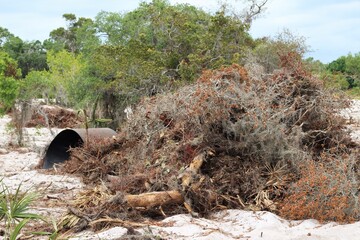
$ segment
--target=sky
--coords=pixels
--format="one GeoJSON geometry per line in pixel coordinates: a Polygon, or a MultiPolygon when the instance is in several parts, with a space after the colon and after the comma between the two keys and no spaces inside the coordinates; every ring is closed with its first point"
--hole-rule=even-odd
{"type": "MultiPolygon", "coordinates": [[[[288,28],[294,35],[304,37],[311,50],[306,56],[327,63],[347,54],[360,52],[360,0],[268,0],[265,12],[253,22],[250,31],[251,35],[255,38],[262,37],[273,37],[288,28]]],[[[48,38],[51,31],[59,27],[66,27],[66,22],[61,16],[65,13],[73,13],[78,17],[94,18],[100,11],[104,11],[125,13],[135,9],[141,1],[137,0],[18,0],[0,0],[0,27],[6,28],[15,35],[26,41],[39,40],[43,41],[48,38]]],[[[171,3],[188,3],[209,12],[217,11],[219,4],[219,0],[170,0],[171,3]]],[[[244,1],[227,0],[235,10],[239,11],[244,8],[244,1]]]]}

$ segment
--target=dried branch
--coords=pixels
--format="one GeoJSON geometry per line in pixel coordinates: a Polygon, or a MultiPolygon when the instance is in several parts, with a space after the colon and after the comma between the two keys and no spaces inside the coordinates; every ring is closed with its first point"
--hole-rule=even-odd
{"type": "Polygon", "coordinates": [[[251,4],[248,11],[246,13],[244,22],[248,24],[251,24],[254,19],[260,14],[264,11],[265,6],[268,1],[269,0],[263,0],[259,2],[258,0],[250,0],[251,4]]]}

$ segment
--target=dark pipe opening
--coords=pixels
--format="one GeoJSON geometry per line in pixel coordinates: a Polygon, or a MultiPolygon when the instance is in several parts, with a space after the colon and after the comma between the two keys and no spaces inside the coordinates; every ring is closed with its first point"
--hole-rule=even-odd
{"type": "Polygon", "coordinates": [[[69,159],[70,155],[69,151],[70,147],[72,148],[77,147],[82,145],[84,141],[82,139],[78,133],[72,130],[68,129],[59,133],[54,139],[51,143],[48,148],[45,156],[43,168],[47,169],[53,167],[54,164],[63,162],[69,159]]]}
{"type": "Polygon", "coordinates": [[[67,129],[60,132],[53,140],[50,144],[46,152],[44,159],[43,168],[47,169],[52,168],[55,163],[62,163],[70,158],[70,154],[69,149],[77,147],[82,146],[88,137],[92,139],[97,139],[95,138],[101,139],[114,136],[116,133],[115,131],[109,128],[91,128],[87,130],[85,129],[67,129]]]}

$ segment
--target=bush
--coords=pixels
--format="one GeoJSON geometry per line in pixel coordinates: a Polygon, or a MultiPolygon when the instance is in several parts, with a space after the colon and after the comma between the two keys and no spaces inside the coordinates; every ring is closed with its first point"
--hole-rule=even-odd
{"type": "Polygon", "coordinates": [[[332,89],[345,90],[349,89],[350,86],[349,83],[344,75],[340,73],[338,74],[334,74],[326,73],[321,77],[324,81],[326,89],[327,88],[332,89]]]}

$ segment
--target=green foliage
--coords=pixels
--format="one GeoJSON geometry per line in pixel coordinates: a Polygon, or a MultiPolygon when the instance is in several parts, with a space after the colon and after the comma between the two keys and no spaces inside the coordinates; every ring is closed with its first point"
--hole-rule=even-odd
{"type": "Polygon", "coordinates": [[[335,60],[328,64],[327,69],[328,70],[331,72],[338,72],[345,73],[346,69],[346,58],[347,57],[343,56],[335,60]]]}
{"type": "Polygon", "coordinates": [[[0,114],[5,113],[10,110],[13,106],[14,105],[19,93],[19,82],[13,78],[9,77],[2,77],[0,75],[0,114]]]}
{"type": "Polygon", "coordinates": [[[38,197],[37,193],[30,192],[20,193],[21,183],[13,194],[3,183],[2,185],[2,189],[0,193],[0,220],[4,220],[5,224],[5,237],[8,236],[10,240],[16,240],[20,232],[27,223],[31,220],[42,220],[41,216],[33,213],[29,213],[29,207],[38,197]]]}
{"type": "Polygon", "coordinates": [[[116,112],[122,112],[126,105],[136,102],[141,96],[156,94],[166,82],[165,76],[162,75],[162,65],[161,54],[150,46],[136,40],[132,40],[125,46],[103,46],[97,49],[92,58],[91,61],[87,62],[88,67],[86,71],[88,77],[84,76],[83,81],[79,82],[80,86],[88,86],[86,95],[79,96],[78,101],[82,102],[84,98],[99,96],[99,98],[93,99],[102,103],[103,109],[103,118],[116,118],[116,112]]]}
{"type": "Polygon", "coordinates": [[[194,80],[205,68],[216,68],[224,64],[229,64],[233,63],[235,53],[240,54],[247,47],[252,46],[253,42],[248,32],[248,25],[244,24],[241,20],[227,13],[227,9],[223,9],[215,14],[214,16],[192,6],[184,4],[170,5],[168,1],[160,0],[155,0],[149,3],[144,2],[135,10],[123,15],[115,13],[101,12],[96,18],[95,23],[101,34],[105,36],[106,43],[110,45],[117,45],[126,46],[135,40],[149,46],[155,50],[161,53],[163,65],[167,70],[174,69],[177,73],[177,77],[186,82],[194,80]]]}
{"type": "Polygon", "coordinates": [[[326,72],[322,74],[320,78],[324,81],[325,85],[326,88],[335,89],[345,90],[349,89],[350,86],[348,80],[347,82],[347,78],[341,73],[332,73],[326,72]]]}
{"type": "Polygon", "coordinates": [[[270,41],[266,40],[265,41],[257,45],[253,50],[251,54],[254,56],[255,60],[258,64],[262,65],[267,73],[271,72],[279,66],[280,60],[276,52],[277,51],[275,45],[270,42],[270,41]]]}
{"type": "Polygon", "coordinates": [[[87,56],[91,54],[97,48],[101,45],[101,36],[97,36],[97,30],[93,22],[88,19],[88,20],[82,22],[81,27],[76,28],[76,44],[78,48],[80,53],[85,56],[87,56]]]}
{"type": "Polygon", "coordinates": [[[20,232],[23,228],[30,220],[31,219],[24,219],[20,221],[15,227],[10,234],[9,239],[10,240],[14,240],[18,239],[18,237],[20,233],[20,232]]]}
{"type": "Polygon", "coordinates": [[[63,50],[59,52],[49,51],[47,55],[47,60],[50,72],[49,79],[51,85],[48,87],[54,86],[56,93],[56,97],[59,102],[66,105],[74,105],[76,101],[76,97],[75,97],[78,93],[78,84],[82,72],[83,66],[81,55],[76,56],[72,53],[63,50]]]}
{"type": "Polygon", "coordinates": [[[40,41],[35,41],[33,42],[25,42],[22,49],[20,54],[17,59],[19,68],[20,68],[22,73],[22,77],[24,78],[27,76],[29,72],[33,71],[37,71],[48,70],[48,66],[46,60],[46,51],[45,51],[44,47],[40,41]]]}
{"type": "Polygon", "coordinates": [[[17,66],[16,61],[11,58],[8,54],[0,50],[0,114],[6,112],[12,108],[15,103],[17,97],[19,93],[19,86],[20,82],[17,78],[19,77],[20,72],[17,66]]]}
{"type": "Polygon", "coordinates": [[[56,97],[56,91],[54,82],[51,81],[51,73],[47,71],[31,71],[22,82],[21,88],[22,92],[21,96],[19,96],[20,99],[25,100],[36,98],[43,98],[48,100],[52,99],[56,97]]]}
{"type": "Polygon", "coordinates": [[[10,38],[14,36],[12,33],[10,33],[8,29],[1,27],[0,28],[0,47],[2,47],[4,43],[6,43],[9,39],[10,38]]]}
{"type": "Polygon", "coordinates": [[[46,53],[43,45],[40,41],[26,42],[17,37],[12,34],[6,29],[0,28],[0,46],[2,50],[7,53],[10,57],[16,61],[19,68],[21,69],[22,77],[24,77],[32,70],[42,70],[47,69],[46,58],[46,53]]]}
{"type": "Polygon", "coordinates": [[[123,90],[129,87],[139,88],[148,82],[151,84],[151,80],[158,82],[160,81],[162,68],[161,54],[150,46],[146,45],[139,41],[131,40],[127,46],[104,46],[98,49],[90,64],[92,64],[95,75],[101,78],[107,86],[111,85],[112,80],[116,80],[118,86],[122,86],[119,90],[123,90]]]}
{"type": "Polygon", "coordinates": [[[346,72],[352,74],[356,75],[360,75],[360,53],[359,53],[352,55],[353,54],[349,54],[346,58],[346,64],[345,68],[346,72]]]}
{"type": "Polygon", "coordinates": [[[3,50],[7,52],[13,59],[17,59],[20,55],[22,51],[24,46],[24,42],[18,37],[14,36],[12,36],[7,39],[7,40],[3,45],[3,50]]]}
{"type": "Polygon", "coordinates": [[[50,32],[50,38],[45,41],[44,44],[48,50],[60,51],[63,49],[73,53],[78,53],[81,51],[84,44],[80,41],[87,42],[91,38],[92,40],[95,38],[90,37],[95,35],[95,31],[90,31],[91,35],[83,33],[92,25],[92,20],[88,18],[84,18],[82,17],[78,18],[73,14],[67,13],[62,15],[67,23],[67,28],[61,27],[54,30],[50,32]],[[82,34],[77,35],[79,30],[82,34]]]}
{"type": "MultiPolygon", "coordinates": [[[[348,84],[348,89],[352,89],[355,88],[360,87],[360,53],[356,53],[358,54],[349,54],[346,56],[342,56],[328,64],[327,68],[326,69],[333,74],[339,75],[340,74],[345,78],[348,84]]],[[[350,92],[352,95],[358,91],[355,90],[350,92]]]]}
{"type": "Polygon", "coordinates": [[[7,53],[4,51],[0,50],[0,75],[6,77],[19,78],[20,74],[20,72],[17,66],[17,64],[15,60],[7,53]]]}

